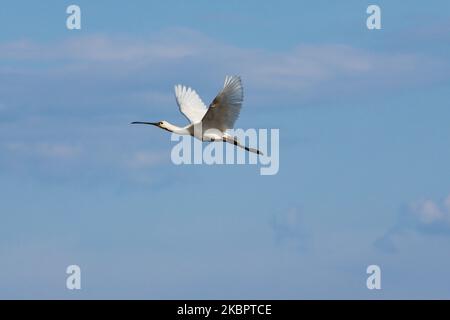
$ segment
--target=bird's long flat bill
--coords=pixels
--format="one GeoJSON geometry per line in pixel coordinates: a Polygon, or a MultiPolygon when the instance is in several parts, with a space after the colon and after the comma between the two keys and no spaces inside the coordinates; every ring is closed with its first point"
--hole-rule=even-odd
{"type": "Polygon", "coordinates": [[[159,123],[157,122],[148,122],[136,121],[131,123],[132,124],[143,124],[150,125],[159,126],[159,123]]]}

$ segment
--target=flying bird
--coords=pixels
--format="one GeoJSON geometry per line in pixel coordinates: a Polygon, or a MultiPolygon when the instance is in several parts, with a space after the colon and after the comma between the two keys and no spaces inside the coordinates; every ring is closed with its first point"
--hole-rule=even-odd
{"type": "Polygon", "coordinates": [[[202,141],[221,141],[233,144],[250,152],[263,155],[258,149],[251,148],[241,144],[237,139],[226,132],[228,129],[232,129],[239,115],[242,106],[243,98],[243,87],[239,76],[227,76],[222,89],[207,108],[194,89],[180,85],[175,85],[175,97],[181,113],[190,121],[189,125],[182,127],[176,126],[166,121],[152,122],[135,121],[130,124],[140,124],[153,125],[165,130],[181,135],[190,135],[202,141]]]}

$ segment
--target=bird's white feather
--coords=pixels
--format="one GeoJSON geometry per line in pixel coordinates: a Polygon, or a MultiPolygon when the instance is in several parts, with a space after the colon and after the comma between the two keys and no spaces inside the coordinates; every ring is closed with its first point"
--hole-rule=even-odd
{"type": "Polygon", "coordinates": [[[227,76],[225,79],[224,86],[220,93],[216,97],[210,105],[202,120],[203,131],[205,131],[212,128],[217,129],[223,132],[234,127],[234,125],[239,116],[243,100],[243,89],[240,77],[238,76],[227,76]]]}
{"type": "Polygon", "coordinates": [[[196,91],[188,87],[180,85],[175,85],[175,94],[176,100],[181,112],[186,116],[191,123],[197,123],[201,121],[207,111],[207,107],[202,101],[196,92],[196,91]]]}

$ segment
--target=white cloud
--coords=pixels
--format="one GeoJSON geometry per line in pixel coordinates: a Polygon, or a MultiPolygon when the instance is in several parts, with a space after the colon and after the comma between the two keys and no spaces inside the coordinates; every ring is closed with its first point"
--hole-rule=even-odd
{"type": "MultiPolygon", "coordinates": [[[[99,134],[93,134],[86,137],[78,138],[76,144],[71,142],[25,141],[0,142],[0,164],[1,172],[34,179],[42,179],[46,181],[88,181],[95,183],[125,181],[137,184],[155,185],[160,183],[166,175],[159,169],[170,161],[168,151],[139,150],[145,142],[145,137],[137,142],[133,139],[141,137],[137,135],[133,135],[127,122],[121,130],[119,125],[106,133],[102,127],[99,134]],[[122,132],[117,134],[119,130],[128,131],[128,137],[121,140],[114,135],[122,136],[122,132]]],[[[157,150],[161,150],[158,145],[157,150]]]]}
{"type": "Polygon", "coordinates": [[[195,47],[187,45],[174,43],[168,44],[132,39],[121,37],[110,37],[102,35],[76,37],[60,42],[49,45],[26,40],[15,41],[7,43],[0,44],[0,57],[4,59],[25,60],[53,60],[57,59],[70,60],[75,60],[89,62],[113,62],[120,61],[133,62],[144,60],[164,59],[168,60],[181,58],[191,55],[195,53],[195,47]]]}
{"type": "Polygon", "coordinates": [[[82,152],[82,148],[78,146],[60,143],[56,143],[40,142],[36,143],[16,142],[9,142],[4,144],[5,149],[10,152],[18,153],[23,154],[46,158],[72,159],[78,157],[82,152]]]}
{"type": "Polygon", "coordinates": [[[450,194],[444,199],[440,203],[429,199],[412,202],[401,210],[398,216],[396,223],[391,227],[387,231],[384,235],[375,241],[375,246],[381,249],[389,252],[393,252],[397,250],[396,242],[400,239],[405,237],[409,232],[413,232],[425,235],[443,235],[450,236],[450,194]]]}
{"type": "Polygon", "coordinates": [[[131,168],[135,169],[153,167],[161,164],[167,161],[167,154],[163,152],[138,151],[133,153],[127,161],[127,165],[131,168]]]}
{"type": "Polygon", "coordinates": [[[447,226],[450,231],[450,195],[440,204],[439,204],[431,200],[424,200],[411,204],[410,208],[411,208],[410,212],[414,215],[420,224],[426,226],[434,224],[439,224],[443,226],[447,226]]]}
{"type": "MultiPolygon", "coordinates": [[[[33,61],[47,60],[50,64],[47,69],[38,71],[32,68],[0,69],[0,77],[6,73],[18,76],[21,84],[26,76],[28,81],[33,81],[35,73],[48,75],[51,83],[67,83],[68,88],[72,80],[79,85],[85,83],[107,90],[112,97],[128,90],[128,94],[144,98],[150,90],[153,96],[166,95],[173,85],[181,81],[189,85],[201,82],[205,87],[218,89],[224,75],[235,73],[242,75],[246,87],[252,90],[252,98],[255,103],[298,105],[302,99],[333,99],[341,94],[351,97],[381,88],[392,90],[435,81],[449,75],[449,64],[434,57],[408,52],[385,52],[374,50],[366,50],[343,44],[299,44],[295,47],[284,51],[273,51],[256,48],[241,48],[221,42],[194,31],[183,29],[170,29],[146,38],[137,38],[102,35],[76,37],[57,43],[48,44],[20,41],[0,44],[0,58],[5,59],[33,61]],[[113,90],[120,84],[120,90],[113,90]],[[146,89],[140,88],[145,83],[146,89]]],[[[104,92],[90,92],[91,102],[104,92]]],[[[35,81],[42,81],[42,75],[37,77],[35,81]]]]}
{"type": "Polygon", "coordinates": [[[302,250],[306,249],[309,242],[309,238],[304,224],[303,218],[299,209],[295,208],[290,208],[288,211],[274,215],[271,224],[272,229],[274,233],[276,243],[281,245],[281,244],[289,246],[302,250]]]}
{"type": "MultiPolygon", "coordinates": [[[[343,44],[302,44],[286,50],[269,50],[257,48],[240,48],[186,29],[170,29],[146,38],[107,35],[75,36],[61,42],[39,43],[25,40],[0,44],[0,58],[4,62],[0,68],[0,95],[7,108],[2,111],[0,131],[1,143],[9,143],[11,155],[1,155],[0,160],[6,164],[30,168],[37,165],[30,159],[77,159],[73,163],[74,169],[87,175],[99,171],[110,177],[112,168],[137,172],[139,168],[147,168],[165,162],[155,155],[140,151],[147,138],[123,126],[131,121],[167,119],[167,115],[183,118],[177,111],[172,89],[176,83],[191,85],[199,92],[206,104],[213,98],[226,74],[242,74],[247,107],[297,107],[307,100],[335,100],[338,95],[349,100],[368,92],[385,93],[380,88],[394,91],[400,88],[408,88],[449,75],[448,66],[433,57],[417,55],[412,52],[387,52],[366,50],[343,44]],[[51,141],[56,130],[82,146],[60,143],[57,136],[51,141]],[[127,154],[118,154],[117,149],[126,145],[127,154]],[[92,170],[83,170],[82,165],[92,170]],[[17,143],[16,138],[24,141],[17,143]]],[[[53,162],[44,161],[43,175],[53,169],[53,162]]],[[[158,148],[162,148],[168,144],[160,140],[158,148]]],[[[119,177],[125,176],[122,171],[116,170],[119,177]]]]}

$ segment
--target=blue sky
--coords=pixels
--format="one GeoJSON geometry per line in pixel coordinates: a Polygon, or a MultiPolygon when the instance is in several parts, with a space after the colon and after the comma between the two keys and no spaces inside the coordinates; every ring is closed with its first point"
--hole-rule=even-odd
{"type": "Polygon", "coordinates": [[[450,60],[450,3],[436,0],[431,7],[421,2],[376,1],[382,11],[382,31],[366,29],[366,8],[372,1],[309,1],[247,2],[177,1],[46,1],[7,1],[1,4],[0,22],[0,298],[174,298],[178,299],[253,298],[293,299],[306,298],[450,298],[450,144],[450,60]],[[169,158],[173,145],[166,131],[128,125],[133,120],[165,120],[181,125],[186,123],[173,98],[173,85],[180,83],[194,87],[207,104],[214,98],[227,74],[242,75],[246,99],[237,126],[243,128],[280,128],[280,170],[276,176],[260,176],[257,165],[174,166],[169,158]],[[366,267],[372,263],[382,267],[382,291],[371,291],[366,288],[366,267]],[[82,271],[82,290],[73,292],[65,288],[67,265],[78,264],[82,271]],[[74,2],[82,8],[82,30],[66,30],[66,7],[74,2]]]}

